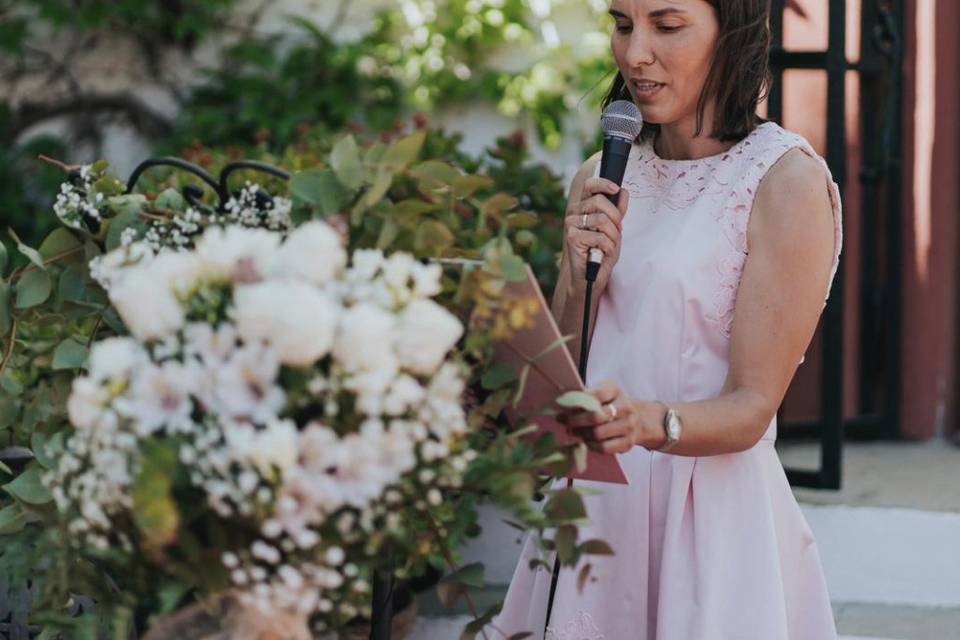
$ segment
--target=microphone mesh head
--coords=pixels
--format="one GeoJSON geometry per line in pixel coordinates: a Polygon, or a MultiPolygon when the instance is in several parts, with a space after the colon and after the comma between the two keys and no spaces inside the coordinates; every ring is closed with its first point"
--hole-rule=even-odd
{"type": "Polygon", "coordinates": [[[601,125],[605,136],[613,136],[632,141],[638,137],[644,124],[640,110],[633,102],[625,100],[619,100],[611,103],[604,111],[601,118],[601,125]]]}

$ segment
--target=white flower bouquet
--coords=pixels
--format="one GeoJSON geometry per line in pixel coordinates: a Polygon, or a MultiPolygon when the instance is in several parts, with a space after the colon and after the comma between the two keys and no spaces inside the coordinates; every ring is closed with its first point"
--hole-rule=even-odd
{"type": "Polygon", "coordinates": [[[431,554],[431,542],[419,532],[404,531],[404,513],[438,506],[462,485],[464,471],[478,455],[469,445],[462,397],[466,371],[454,349],[464,330],[460,320],[433,299],[441,292],[441,268],[399,251],[388,256],[375,249],[357,250],[349,259],[337,231],[324,222],[310,221],[284,236],[280,232],[239,226],[209,227],[190,250],[156,252],[148,243],[132,242],[102,257],[93,268],[130,335],[105,339],[92,345],[87,374],[75,379],[67,407],[74,430],[46,481],[72,535],[85,547],[141,559],[150,569],[144,576],[203,594],[230,592],[243,607],[257,610],[259,620],[277,620],[279,638],[309,638],[315,632],[339,628],[357,616],[369,615],[371,574],[393,539],[410,538],[431,554]]]}

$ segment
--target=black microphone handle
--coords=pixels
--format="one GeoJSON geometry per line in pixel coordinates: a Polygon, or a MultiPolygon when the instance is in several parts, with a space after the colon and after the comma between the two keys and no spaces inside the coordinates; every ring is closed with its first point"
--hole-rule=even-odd
{"type": "MultiPolygon", "coordinates": [[[[618,186],[622,185],[628,158],[632,145],[631,141],[616,136],[608,136],[604,140],[599,177],[612,181],[618,186]]],[[[605,194],[610,201],[616,206],[619,201],[619,191],[615,194],[605,194]]]]}

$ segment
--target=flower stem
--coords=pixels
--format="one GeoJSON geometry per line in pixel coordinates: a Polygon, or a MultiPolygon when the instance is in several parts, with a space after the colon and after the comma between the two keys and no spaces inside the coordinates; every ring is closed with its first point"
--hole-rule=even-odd
{"type": "Polygon", "coordinates": [[[12,323],[7,349],[2,361],[0,361],[0,377],[4,372],[6,367],[12,355],[13,349],[15,343],[17,327],[17,320],[14,316],[12,323]]]}

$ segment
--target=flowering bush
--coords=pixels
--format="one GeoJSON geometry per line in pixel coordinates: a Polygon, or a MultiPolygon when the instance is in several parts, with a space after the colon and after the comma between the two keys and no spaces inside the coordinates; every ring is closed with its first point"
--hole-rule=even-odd
{"type": "Polygon", "coordinates": [[[381,553],[386,533],[400,528],[405,510],[422,498],[439,507],[446,491],[462,487],[462,474],[478,454],[464,441],[463,371],[449,353],[464,331],[459,320],[431,298],[440,292],[441,266],[420,264],[407,253],[358,250],[349,265],[337,231],[317,220],[298,227],[285,240],[277,232],[233,226],[208,228],[192,251],[152,254],[150,247],[133,243],[106,255],[100,265],[110,298],[133,337],[111,337],[92,346],[88,375],[76,378],[67,406],[75,429],[49,479],[57,506],[71,517],[67,528],[94,549],[152,553],[164,572],[180,561],[179,574],[201,585],[226,573],[245,604],[257,606],[265,616],[301,613],[304,630],[310,614],[326,614],[323,624],[338,625],[369,609],[369,556],[381,553]],[[222,568],[194,562],[200,549],[169,545],[185,538],[229,540],[221,549],[222,568]]]}
{"type": "MultiPolygon", "coordinates": [[[[152,616],[173,612],[211,594],[235,592],[247,611],[270,610],[259,619],[290,622],[284,633],[339,626],[369,613],[371,575],[391,571],[405,586],[433,571],[448,574],[437,587],[448,604],[482,583],[482,565],[459,566],[458,547],[479,533],[477,505],[489,500],[506,508],[520,529],[562,531],[562,544],[543,539],[569,565],[599,545],[577,541],[576,525],[586,514],[577,491],[550,492],[544,509],[530,503],[545,470],[562,474],[574,458],[547,437],[531,442],[499,421],[502,410],[518,390],[518,377],[492,361],[492,341],[526,322],[530,305],[500,296],[506,281],[525,277],[524,255],[542,255],[550,247],[524,240],[532,227],[551,223],[519,208],[520,199],[494,190],[494,181],[425,154],[431,139],[424,133],[360,147],[350,136],[338,138],[317,161],[299,165],[289,182],[246,178],[218,204],[178,183],[159,184],[157,192],[129,193],[102,163],[72,171],[55,211],[63,223],[37,250],[18,244],[28,263],[9,274],[0,287],[0,326],[6,342],[0,372],[0,429],[11,426],[6,471],[13,476],[0,500],[1,569],[10,585],[29,576],[45,625],[70,626],[70,638],[108,627],[146,629],[152,616]],[[79,592],[97,600],[92,611],[72,595],[79,592]]],[[[490,621],[494,608],[478,615],[471,629],[490,621]]]]}

